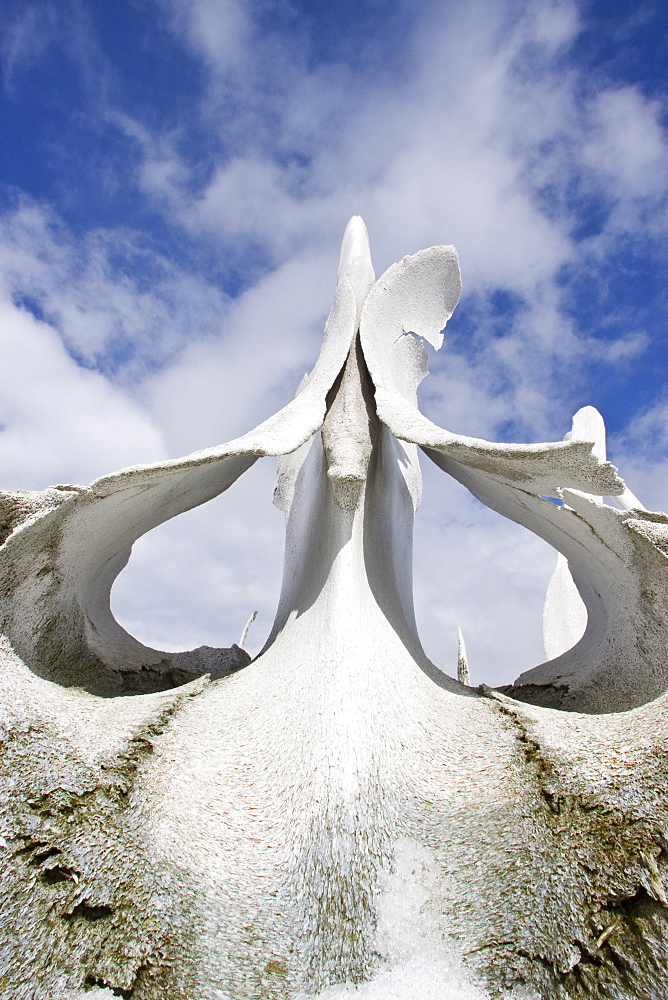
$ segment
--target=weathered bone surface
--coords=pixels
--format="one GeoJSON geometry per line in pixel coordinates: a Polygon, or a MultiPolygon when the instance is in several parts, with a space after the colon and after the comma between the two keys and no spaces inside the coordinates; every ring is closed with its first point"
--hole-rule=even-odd
{"type": "MultiPolygon", "coordinates": [[[[663,882],[668,844],[667,579],[668,517],[639,508],[615,510],[597,498],[629,495],[595,443],[574,432],[568,441],[536,445],[499,444],[449,434],[418,413],[415,389],[427,370],[422,337],[437,348],[460,291],[454,248],[436,247],[406,258],[375,282],[363,223],[353,218],[344,238],[336,295],[320,358],[292,404],[243,438],[181,460],[122,471],[90,485],[3,496],[0,557],[2,792],[2,996],[16,1000],[111,996],[189,1000],[291,997],[374,976],[392,959],[375,933],[388,877],[420,877],[405,857],[426,857],[432,874],[422,907],[440,943],[449,941],[491,997],[522,986],[544,999],[657,1000],[668,975],[668,905],[663,882]],[[416,632],[411,591],[411,526],[421,496],[417,446],[485,503],[545,538],[567,558],[589,619],[577,645],[520,678],[508,696],[451,680],[426,659],[416,632]],[[262,653],[252,663],[240,647],[176,654],[146,649],[111,617],[108,593],[136,538],[161,522],[224,492],[261,455],[281,455],[276,501],[288,515],[284,581],[274,627],[262,653]]],[[[467,679],[462,642],[460,678],[467,679]]]]}
{"type": "MultiPolygon", "coordinates": [[[[555,568],[548,587],[543,614],[543,628],[545,653],[548,660],[555,659],[573,647],[583,636],[588,620],[587,609],[581,598],[565,556],[559,551],[555,568]]],[[[604,421],[600,413],[593,406],[586,406],[577,411],[573,418],[572,429],[564,436],[564,440],[581,440],[594,442],[593,454],[602,461],[606,461],[606,434],[604,421]]],[[[612,498],[612,502],[623,510],[646,510],[629,489],[625,488],[624,493],[612,498]]],[[[602,503],[602,497],[591,496],[597,502],[602,503]]]]}

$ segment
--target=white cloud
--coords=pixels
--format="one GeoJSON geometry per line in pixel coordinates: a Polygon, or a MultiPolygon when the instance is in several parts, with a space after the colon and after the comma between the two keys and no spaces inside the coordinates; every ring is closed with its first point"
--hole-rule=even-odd
{"type": "Polygon", "coordinates": [[[659,101],[646,99],[635,87],[626,86],[607,90],[595,96],[591,106],[592,131],[583,151],[583,159],[607,180],[617,198],[625,200],[630,196],[635,199],[663,197],[668,179],[668,165],[666,161],[666,137],[659,120],[664,111],[659,101]]]}
{"type": "Polygon", "coordinates": [[[87,89],[94,93],[98,101],[105,99],[109,80],[110,67],[98,42],[92,22],[84,3],[79,0],[28,0],[11,9],[11,4],[5,5],[0,33],[0,64],[4,88],[11,96],[20,89],[21,78],[32,70],[43,67],[52,49],[59,48],[76,69],[87,89]]]}
{"type": "Polygon", "coordinates": [[[210,68],[216,73],[224,73],[231,70],[237,70],[247,63],[252,35],[248,6],[235,0],[216,0],[215,4],[207,0],[166,0],[165,6],[171,14],[173,25],[177,32],[186,34],[192,44],[204,57],[210,68]]]}
{"type": "Polygon", "coordinates": [[[94,230],[76,237],[49,209],[23,198],[14,209],[6,213],[0,226],[0,284],[9,298],[37,309],[56,327],[66,348],[84,366],[100,369],[125,382],[136,381],[171,358],[194,336],[206,336],[218,329],[228,300],[219,290],[156,253],[140,234],[126,230],[94,230]]]}
{"type": "Polygon", "coordinates": [[[433,661],[452,676],[456,676],[457,658],[457,631],[460,626],[465,639],[472,685],[509,683],[522,672],[544,660],[542,641],[542,609],[547,585],[556,560],[555,552],[537,536],[486,508],[460,485],[446,476],[424,457],[421,462],[424,479],[423,502],[416,519],[415,550],[415,592],[418,627],[426,650],[433,661]]]}
{"type": "Polygon", "coordinates": [[[211,503],[182,515],[147,534],[136,543],[129,567],[120,575],[112,593],[112,606],[116,616],[132,634],[150,646],[171,651],[195,648],[203,644],[224,648],[239,641],[243,627],[254,610],[260,612],[250,631],[246,647],[255,656],[270,631],[279,596],[282,569],[284,516],[272,504],[276,460],[261,459],[229,491],[211,503]]]}
{"type": "Polygon", "coordinates": [[[20,16],[8,20],[0,45],[0,57],[2,64],[3,85],[11,92],[16,74],[30,68],[40,60],[45,50],[51,42],[56,31],[57,17],[55,9],[49,4],[42,4],[38,6],[30,6],[23,10],[20,16]]]}
{"type": "Polygon", "coordinates": [[[334,287],[336,256],[331,254],[296,257],[266,276],[233,302],[221,323],[218,336],[194,341],[183,353],[178,364],[163,370],[146,380],[143,391],[147,402],[165,430],[172,450],[177,454],[233,438],[272,414],[291,398],[302,376],[311,369],[319,351],[324,326],[334,287]]]}
{"type": "Polygon", "coordinates": [[[55,483],[84,483],[113,469],[144,461],[155,461],[165,456],[160,432],[138,406],[116,389],[100,374],[82,369],[66,352],[56,331],[24,310],[2,300],[0,304],[0,328],[2,332],[2,363],[0,370],[0,458],[3,489],[42,488],[55,483]]]}

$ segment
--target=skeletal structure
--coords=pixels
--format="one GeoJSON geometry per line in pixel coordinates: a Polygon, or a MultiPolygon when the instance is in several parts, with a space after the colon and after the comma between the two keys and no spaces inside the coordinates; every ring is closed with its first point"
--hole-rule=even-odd
{"type": "Polygon", "coordinates": [[[360,982],[384,965],[374,933],[379,894],[407,842],[428,855],[434,874],[423,909],[492,995],[522,983],[546,998],[586,997],[657,1000],[668,970],[664,852],[667,846],[666,577],[668,518],[629,505],[620,512],[597,498],[628,495],[614,468],[574,429],[570,441],[533,445],[498,444],[449,434],[418,412],[415,389],[426,373],[424,339],[437,349],[461,289],[455,249],[438,246],[403,259],[375,282],[363,223],[353,218],[344,237],[336,294],[319,359],[291,404],[239,440],[174,461],[126,470],[81,487],[2,495],[0,569],[3,836],[2,987],[10,1000],[107,995],[194,1000],[234,997],[291,997],[342,981],[360,982]],[[589,617],[585,634],[575,646],[524,675],[505,694],[461,685],[427,661],[415,629],[411,587],[411,534],[421,489],[416,447],[493,509],[541,535],[564,555],[589,617]],[[288,516],[284,581],[275,623],[264,650],[253,662],[241,647],[174,654],[148,649],[125,632],[110,615],[109,592],[136,539],[158,524],[223,492],[262,455],[281,455],[275,500],[288,516]]]}

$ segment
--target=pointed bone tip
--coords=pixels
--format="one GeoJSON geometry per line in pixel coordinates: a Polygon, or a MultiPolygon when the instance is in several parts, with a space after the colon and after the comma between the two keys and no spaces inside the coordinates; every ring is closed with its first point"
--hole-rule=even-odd
{"type": "Polygon", "coordinates": [[[588,405],[580,408],[573,416],[572,421],[572,435],[577,438],[581,433],[595,433],[600,437],[605,435],[605,422],[600,412],[594,406],[588,405]]]}
{"type": "Polygon", "coordinates": [[[470,675],[466,649],[461,628],[458,628],[458,648],[457,677],[458,681],[466,686],[470,686],[470,675]]]}
{"type": "Polygon", "coordinates": [[[601,462],[606,462],[606,431],[603,417],[595,407],[589,405],[580,408],[573,416],[571,429],[563,440],[576,440],[593,442],[592,454],[601,462]]]}
{"type": "Polygon", "coordinates": [[[458,658],[460,662],[467,663],[467,655],[465,643],[463,634],[461,628],[458,628],[458,658]]]}
{"type": "Polygon", "coordinates": [[[361,216],[353,216],[347,224],[342,241],[338,273],[339,278],[344,275],[353,261],[359,258],[370,259],[370,248],[368,234],[365,224],[361,216]]]}
{"type": "Polygon", "coordinates": [[[603,418],[598,409],[592,405],[586,405],[578,409],[574,415],[573,419],[587,417],[591,419],[603,421],[603,418]]]}
{"type": "Polygon", "coordinates": [[[363,218],[359,215],[353,215],[348,222],[344,234],[344,239],[350,233],[357,233],[362,235],[368,239],[368,233],[363,218]]]}

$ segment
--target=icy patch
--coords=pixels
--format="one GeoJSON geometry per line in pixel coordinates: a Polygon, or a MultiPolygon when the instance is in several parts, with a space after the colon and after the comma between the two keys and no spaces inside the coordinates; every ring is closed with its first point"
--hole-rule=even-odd
{"type": "MultiPolygon", "coordinates": [[[[430,904],[436,895],[437,869],[428,849],[408,839],[402,839],[395,844],[394,871],[387,879],[378,901],[378,923],[375,947],[384,964],[374,978],[360,985],[340,984],[327,988],[315,1000],[442,1000],[491,1000],[490,995],[474,981],[464,968],[451,940],[447,936],[430,904]]],[[[504,1000],[540,1000],[534,994],[517,989],[505,994],[504,1000]]]]}

